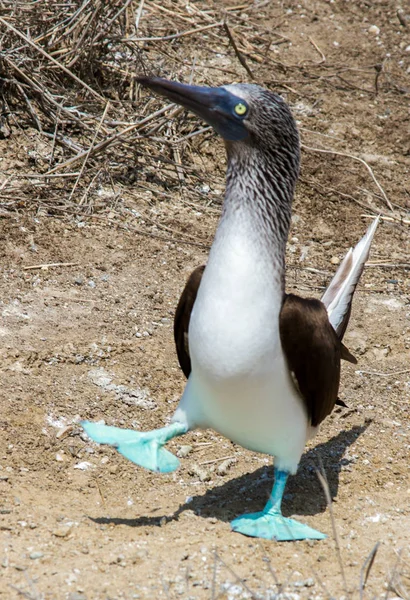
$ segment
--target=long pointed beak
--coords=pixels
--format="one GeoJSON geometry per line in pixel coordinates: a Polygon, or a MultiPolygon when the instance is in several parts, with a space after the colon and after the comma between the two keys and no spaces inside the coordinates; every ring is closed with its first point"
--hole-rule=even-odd
{"type": "Polygon", "coordinates": [[[192,86],[156,77],[147,77],[143,76],[137,78],[138,83],[195,113],[213,127],[224,139],[233,141],[248,138],[248,132],[242,121],[236,117],[232,110],[236,104],[243,101],[222,87],[212,87],[192,86]]]}

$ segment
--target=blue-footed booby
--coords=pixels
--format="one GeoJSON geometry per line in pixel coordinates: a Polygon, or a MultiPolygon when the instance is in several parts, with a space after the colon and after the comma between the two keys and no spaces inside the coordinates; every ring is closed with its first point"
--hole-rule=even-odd
{"type": "Polygon", "coordinates": [[[295,474],[305,445],[338,401],[341,359],[357,362],[342,342],[350,315],[352,297],[364,267],[377,224],[375,220],[357,246],[348,252],[321,300],[285,294],[285,250],[291,218],[291,207],[300,164],[300,150],[298,130],[289,108],[280,96],[253,84],[237,84],[211,88],[186,85],[154,77],[139,77],[139,83],[192,111],[212,126],[225,142],[227,157],[226,193],[222,213],[206,266],[197,268],[188,280],[176,310],[174,332],[179,363],[188,380],[177,409],[169,425],[146,433],[82,421],[82,426],[92,439],[103,444],[110,444],[131,461],[153,471],[170,472],[178,468],[179,460],[164,447],[166,442],[195,428],[211,428],[243,447],[274,456],[275,480],[270,497],[262,511],[237,517],[232,523],[233,530],[249,536],[280,540],[323,539],[325,535],[299,522],[282,516],[281,503],[288,475],[295,474]]]}

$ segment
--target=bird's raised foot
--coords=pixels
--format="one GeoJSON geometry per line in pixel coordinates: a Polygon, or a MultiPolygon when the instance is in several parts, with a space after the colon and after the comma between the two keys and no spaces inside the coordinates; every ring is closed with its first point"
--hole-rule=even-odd
{"type": "Polygon", "coordinates": [[[327,537],[326,535],[292,519],[286,518],[279,513],[273,514],[262,511],[260,512],[246,514],[235,519],[231,522],[232,530],[247,536],[267,539],[279,541],[292,541],[310,539],[323,539],[327,537]]]}
{"type": "Polygon", "coordinates": [[[81,425],[89,437],[100,444],[108,444],[113,446],[124,456],[136,464],[152,471],[164,473],[171,472],[177,469],[180,463],[177,457],[163,447],[166,442],[173,437],[186,432],[187,428],[178,423],[174,423],[166,427],[148,432],[138,432],[133,430],[125,429],[84,421],[81,421],[81,425]]]}

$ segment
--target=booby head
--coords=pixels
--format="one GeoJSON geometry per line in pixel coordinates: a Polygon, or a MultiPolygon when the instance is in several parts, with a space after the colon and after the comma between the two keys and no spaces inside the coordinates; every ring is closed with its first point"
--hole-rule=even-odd
{"type": "Polygon", "coordinates": [[[157,77],[144,77],[136,79],[140,84],[149,88],[153,91],[190,110],[199,116],[215,129],[218,134],[228,143],[233,142],[241,142],[255,146],[271,148],[283,146],[294,149],[299,155],[299,138],[295,122],[288,106],[280,96],[256,84],[231,84],[219,87],[208,87],[187,85],[157,77]]]}

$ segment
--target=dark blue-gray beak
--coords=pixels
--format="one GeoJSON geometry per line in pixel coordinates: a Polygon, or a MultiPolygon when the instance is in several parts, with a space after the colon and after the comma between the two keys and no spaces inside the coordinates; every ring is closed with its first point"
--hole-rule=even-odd
{"type": "Polygon", "coordinates": [[[187,85],[156,77],[143,77],[136,78],[140,84],[195,113],[215,129],[217,133],[226,140],[237,141],[247,138],[249,134],[244,122],[249,108],[246,102],[222,87],[204,87],[187,85]],[[242,114],[237,114],[238,105],[242,114]]]}

